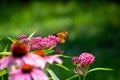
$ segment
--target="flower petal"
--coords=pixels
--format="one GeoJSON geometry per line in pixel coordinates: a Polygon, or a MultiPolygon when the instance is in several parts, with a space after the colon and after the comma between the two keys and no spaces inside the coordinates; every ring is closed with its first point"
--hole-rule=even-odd
{"type": "Polygon", "coordinates": [[[8,56],[6,57],[1,59],[0,62],[0,70],[1,70],[7,67],[12,58],[12,56],[8,56]]]}
{"type": "Polygon", "coordinates": [[[21,74],[21,72],[22,74],[21,69],[17,68],[19,69],[14,70],[9,72],[9,75],[21,74]]]}
{"type": "Polygon", "coordinates": [[[46,64],[45,63],[44,59],[41,57],[35,54],[30,53],[30,54],[24,57],[23,58],[24,62],[31,65],[38,67],[41,67],[39,68],[44,69],[46,64]]]}
{"type": "Polygon", "coordinates": [[[31,73],[31,75],[33,79],[34,80],[39,80],[37,76],[38,75],[36,75],[33,73],[31,73]]]}
{"type": "Polygon", "coordinates": [[[62,60],[56,55],[51,55],[53,56],[47,56],[44,58],[46,62],[50,63],[48,64],[53,64],[54,61],[60,64],[62,64],[62,60]]]}

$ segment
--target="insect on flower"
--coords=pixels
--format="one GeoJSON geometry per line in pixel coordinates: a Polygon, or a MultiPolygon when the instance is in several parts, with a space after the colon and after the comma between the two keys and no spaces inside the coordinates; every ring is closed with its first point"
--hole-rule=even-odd
{"type": "Polygon", "coordinates": [[[66,31],[61,31],[54,34],[59,40],[59,43],[64,44],[66,42],[66,38],[68,34],[68,32],[66,31]]]}

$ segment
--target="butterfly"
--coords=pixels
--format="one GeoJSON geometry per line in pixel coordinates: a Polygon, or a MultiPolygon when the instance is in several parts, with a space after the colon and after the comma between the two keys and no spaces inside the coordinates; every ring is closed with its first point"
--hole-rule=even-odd
{"type": "Polygon", "coordinates": [[[54,35],[59,39],[59,43],[64,44],[66,42],[66,38],[68,34],[68,32],[66,31],[61,31],[59,32],[58,32],[54,35]]]}

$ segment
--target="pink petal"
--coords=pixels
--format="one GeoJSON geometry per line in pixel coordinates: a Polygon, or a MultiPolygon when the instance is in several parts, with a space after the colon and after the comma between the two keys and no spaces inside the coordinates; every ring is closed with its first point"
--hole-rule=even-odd
{"type": "Polygon", "coordinates": [[[56,55],[51,55],[53,56],[46,56],[45,59],[49,64],[53,64],[54,61],[60,64],[62,64],[62,60],[56,55]]]}
{"type": "Polygon", "coordinates": [[[24,75],[26,76],[26,80],[31,80],[31,78],[29,74],[24,75]]]}
{"type": "Polygon", "coordinates": [[[38,70],[34,69],[32,73],[36,75],[37,77],[38,75],[39,80],[49,80],[48,76],[46,75],[44,71],[40,70],[38,70]]]}
{"type": "Polygon", "coordinates": [[[44,59],[41,57],[35,54],[31,54],[23,58],[24,62],[31,65],[38,67],[41,67],[39,68],[44,69],[46,64],[45,63],[44,59]]]}
{"type": "Polygon", "coordinates": [[[57,63],[62,64],[62,60],[58,58],[55,59],[55,60],[57,63]]]}
{"type": "Polygon", "coordinates": [[[0,70],[1,70],[7,67],[9,62],[13,59],[12,56],[8,56],[6,57],[1,59],[0,62],[0,70]]]}
{"type": "Polygon", "coordinates": [[[34,80],[39,80],[37,76],[38,75],[36,75],[33,73],[31,73],[31,75],[33,79],[34,80]]]}
{"type": "Polygon", "coordinates": [[[17,69],[15,70],[11,71],[10,70],[9,75],[21,74],[21,72],[22,74],[21,69],[17,69]]]}
{"type": "Polygon", "coordinates": [[[45,56],[47,57],[44,57],[45,61],[49,63],[49,64],[53,64],[54,60],[49,56],[45,56]]]}

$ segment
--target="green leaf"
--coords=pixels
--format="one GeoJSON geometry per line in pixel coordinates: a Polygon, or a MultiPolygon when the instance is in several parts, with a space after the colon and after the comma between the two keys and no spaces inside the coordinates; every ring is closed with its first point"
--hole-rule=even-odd
{"type": "Polygon", "coordinates": [[[45,49],[47,50],[44,50],[45,54],[48,54],[54,52],[54,50],[49,49],[45,49]]]}
{"type": "Polygon", "coordinates": [[[49,74],[50,74],[53,79],[54,80],[59,80],[59,79],[51,69],[48,69],[49,74]]]}
{"type": "Polygon", "coordinates": [[[72,57],[64,55],[58,55],[65,58],[72,58],[72,57]]]}
{"type": "Polygon", "coordinates": [[[13,42],[17,40],[16,39],[9,37],[7,37],[9,40],[13,42]]]}
{"type": "Polygon", "coordinates": [[[4,70],[0,71],[0,77],[6,74],[7,74],[7,70],[4,70]]]}
{"type": "Polygon", "coordinates": [[[0,55],[7,56],[11,55],[11,52],[0,52],[0,55]]]}
{"type": "Polygon", "coordinates": [[[75,78],[80,76],[78,75],[74,75],[69,78],[65,80],[70,80],[75,78]]]}
{"type": "Polygon", "coordinates": [[[28,39],[30,39],[32,36],[33,38],[33,36],[36,32],[37,30],[34,31],[34,32],[29,35],[28,39]]]}
{"type": "Polygon", "coordinates": [[[102,70],[109,71],[113,71],[115,69],[107,68],[93,68],[95,69],[91,69],[85,74],[87,74],[94,71],[102,70]]]}
{"type": "Polygon", "coordinates": [[[55,65],[64,69],[68,71],[70,71],[70,69],[65,66],[61,64],[55,64],[55,65]]]}
{"type": "Polygon", "coordinates": [[[3,52],[7,52],[8,44],[7,44],[3,51],[3,52]]]}

